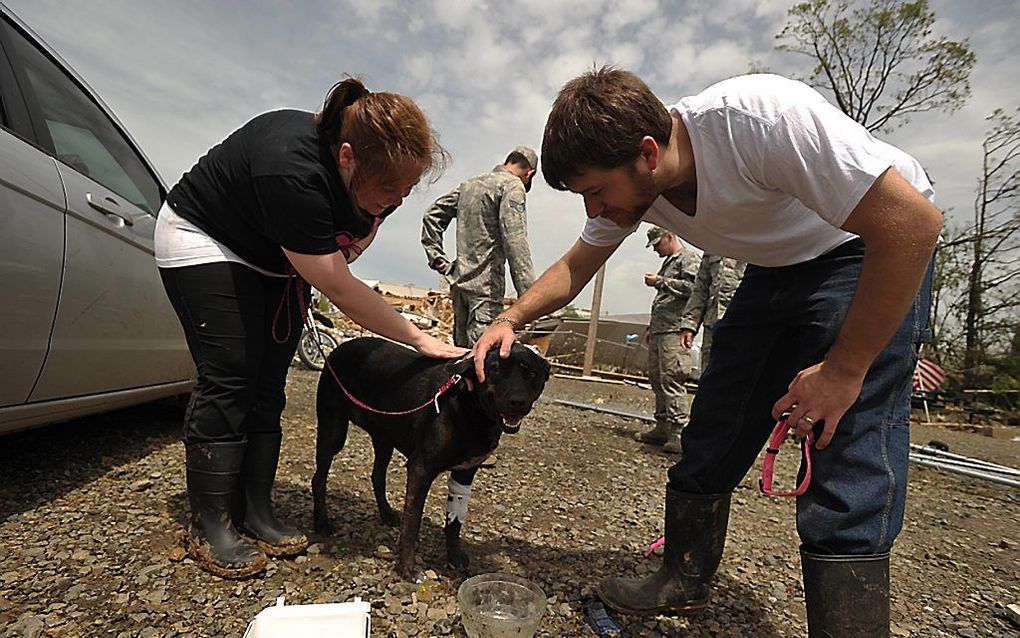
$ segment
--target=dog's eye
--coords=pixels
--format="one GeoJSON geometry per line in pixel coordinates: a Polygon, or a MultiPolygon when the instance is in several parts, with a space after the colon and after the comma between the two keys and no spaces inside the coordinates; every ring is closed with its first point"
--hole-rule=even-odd
{"type": "Polygon", "coordinates": [[[526,366],[522,366],[522,373],[524,377],[529,379],[534,377],[536,373],[532,368],[526,366]]]}

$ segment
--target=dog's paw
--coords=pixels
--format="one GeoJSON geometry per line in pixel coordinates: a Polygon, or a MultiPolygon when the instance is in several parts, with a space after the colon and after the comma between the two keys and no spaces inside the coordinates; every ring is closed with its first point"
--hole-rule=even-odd
{"type": "Polygon", "coordinates": [[[416,576],[413,563],[405,566],[398,563],[394,568],[398,576],[405,581],[416,581],[416,576]]]}
{"type": "Polygon", "coordinates": [[[393,527],[400,527],[401,515],[395,510],[391,508],[391,509],[385,511],[381,511],[380,514],[382,521],[386,526],[393,527]]]}
{"type": "Polygon", "coordinates": [[[449,564],[458,569],[464,569],[468,567],[470,563],[470,558],[468,554],[461,549],[447,548],[447,557],[449,564]]]}
{"type": "Polygon", "coordinates": [[[328,518],[314,521],[314,528],[317,533],[327,536],[333,536],[335,533],[335,528],[328,518]]]}

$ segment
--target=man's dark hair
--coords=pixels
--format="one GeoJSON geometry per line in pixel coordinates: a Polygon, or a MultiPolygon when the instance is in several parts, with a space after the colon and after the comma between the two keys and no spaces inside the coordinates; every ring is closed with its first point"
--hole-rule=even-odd
{"type": "Polygon", "coordinates": [[[504,162],[504,165],[513,164],[530,168],[534,168],[526,156],[521,153],[516,151],[511,151],[504,162]]]}
{"type": "Polygon", "coordinates": [[[576,176],[586,167],[611,169],[633,162],[640,152],[640,142],[647,135],[664,145],[668,143],[672,130],[672,119],[668,110],[641,79],[631,72],[604,66],[573,79],[564,86],[555,101],[545,127],[542,146],[543,174],[549,185],[558,190],[567,190],[565,181],[576,176]]]}

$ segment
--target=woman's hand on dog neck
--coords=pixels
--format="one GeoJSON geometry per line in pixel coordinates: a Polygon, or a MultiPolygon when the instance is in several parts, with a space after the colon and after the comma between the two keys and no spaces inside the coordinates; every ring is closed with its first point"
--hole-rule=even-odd
{"type": "Polygon", "coordinates": [[[450,359],[462,357],[469,352],[466,348],[453,345],[431,336],[421,331],[421,336],[419,340],[411,344],[418,353],[428,357],[437,358],[450,359]]]}

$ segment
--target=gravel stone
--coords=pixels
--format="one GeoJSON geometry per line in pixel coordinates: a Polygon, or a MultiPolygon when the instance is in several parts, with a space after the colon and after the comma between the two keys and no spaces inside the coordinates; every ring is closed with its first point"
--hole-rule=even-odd
{"type": "MultiPolygon", "coordinates": [[[[437,479],[427,503],[418,545],[418,582],[402,582],[392,570],[398,531],[381,525],[371,488],[372,446],[365,432],[352,426],[346,447],[333,462],[327,494],[338,532],[331,538],[312,533],[310,482],[315,462],[315,374],[294,367],[289,378],[283,449],[275,492],[279,516],[309,534],[311,546],[299,559],[271,559],[264,575],[242,582],[223,581],[201,571],[183,553],[179,539],[187,520],[180,410],[164,402],[2,437],[0,453],[0,637],[241,637],[250,619],[282,595],[287,604],[342,602],[360,598],[372,604],[373,637],[465,636],[455,593],[465,578],[479,573],[508,570],[537,582],[548,598],[539,638],[589,636],[581,602],[607,576],[648,574],[660,565],[661,551],[646,559],[643,551],[661,534],[665,473],[674,460],[630,438],[643,422],[541,402],[514,436],[504,436],[492,463],[476,477],[462,543],[473,561],[463,572],[446,565],[443,532],[446,478],[437,479]]],[[[1020,495],[1004,487],[912,466],[906,522],[892,555],[892,636],[1018,636],[1018,628],[1001,613],[1004,605],[1019,601],[1020,495]]],[[[806,632],[793,500],[763,498],[757,491],[760,460],[734,494],[727,545],[710,608],[694,618],[619,616],[631,637],[694,636],[718,637],[803,636],[806,632]]],[[[654,406],[651,392],[642,388],[553,378],[545,395],[649,414],[654,406]]],[[[1016,467],[1020,464],[1020,443],[913,424],[912,437],[921,444],[938,437],[958,453],[1016,467]]],[[[402,460],[395,458],[388,479],[389,498],[396,508],[402,503],[405,478],[402,460]]]]}

